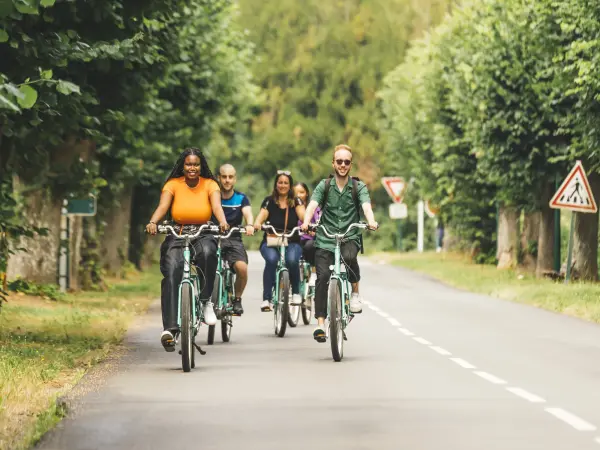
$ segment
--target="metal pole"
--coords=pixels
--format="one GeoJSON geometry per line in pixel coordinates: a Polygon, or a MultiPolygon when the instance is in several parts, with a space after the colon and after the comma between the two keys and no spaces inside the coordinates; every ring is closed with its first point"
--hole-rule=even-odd
{"type": "Polygon", "coordinates": [[[402,252],[402,226],[401,219],[398,219],[397,228],[397,246],[398,252],[402,252]]]}
{"type": "Polygon", "coordinates": [[[418,236],[417,249],[419,253],[422,253],[424,249],[424,204],[423,200],[419,200],[418,205],[418,236]]]}
{"type": "MultiPolygon", "coordinates": [[[[554,250],[553,254],[554,258],[554,270],[557,274],[560,272],[561,262],[561,223],[560,225],[561,216],[560,209],[554,209],[554,250]]],[[[555,192],[560,188],[560,182],[558,174],[556,174],[555,179],[555,192]]]]}
{"type": "Polygon", "coordinates": [[[566,271],[565,284],[568,284],[571,275],[571,271],[572,253],[573,247],[574,225],[574,221],[576,212],[573,211],[572,213],[570,231],[568,246],[567,266],[566,271]]]}

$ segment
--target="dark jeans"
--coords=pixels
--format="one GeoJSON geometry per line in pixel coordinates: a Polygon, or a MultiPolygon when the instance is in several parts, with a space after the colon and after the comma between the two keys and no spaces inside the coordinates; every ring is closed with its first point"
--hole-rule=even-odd
{"type": "MultiPolygon", "coordinates": [[[[315,254],[316,273],[317,277],[315,291],[315,316],[318,318],[327,318],[327,306],[330,271],[329,267],[334,264],[334,253],[325,249],[317,248],[315,254]]],[[[356,242],[352,241],[348,241],[341,244],[341,252],[342,262],[345,263],[349,281],[354,284],[360,280],[360,270],[357,260],[357,256],[360,249],[356,242]]]]}
{"type": "MultiPolygon", "coordinates": [[[[272,300],[272,290],[275,285],[276,279],[276,270],[280,255],[278,247],[268,247],[264,241],[260,247],[260,251],[265,261],[265,266],[263,274],[263,300],[272,300]]],[[[290,242],[286,250],[285,264],[289,272],[292,294],[299,294],[299,262],[302,251],[301,244],[290,242]]]]}
{"type": "MultiPolygon", "coordinates": [[[[164,277],[161,284],[161,301],[163,324],[165,330],[177,329],[179,282],[182,280],[184,264],[183,251],[185,242],[181,239],[177,239],[169,234],[161,246],[160,269],[164,277]]],[[[191,260],[197,268],[201,289],[200,297],[204,302],[211,297],[217,265],[217,260],[216,256],[217,246],[215,239],[211,236],[201,236],[190,244],[190,256],[191,260]]]]}
{"type": "Polygon", "coordinates": [[[312,240],[303,240],[301,241],[301,245],[303,248],[303,256],[304,260],[310,264],[312,266],[316,265],[315,264],[315,251],[316,249],[314,244],[315,244],[314,240],[310,239],[312,240]]]}

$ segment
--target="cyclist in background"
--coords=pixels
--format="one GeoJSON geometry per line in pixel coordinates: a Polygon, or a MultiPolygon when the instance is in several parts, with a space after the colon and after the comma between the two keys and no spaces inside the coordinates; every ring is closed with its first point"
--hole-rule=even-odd
{"type": "MultiPolygon", "coordinates": [[[[204,225],[215,215],[223,231],[229,228],[221,204],[221,196],[219,187],[201,151],[195,148],[188,148],[180,156],[168,177],[162,191],[159,204],[146,227],[146,231],[153,235],[157,233],[157,224],[169,211],[174,222],[183,230],[183,225],[204,225]]],[[[178,331],[178,312],[179,284],[183,276],[184,262],[183,251],[184,241],[169,234],[161,245],[160,268],[163,275],[161,286],[161,306],[164,331],[161,336],[161,342],[166,351],[175,351],[174,337],[178,331]]],[[[217,321],[210,298],[212,293],[217,264],[216,252],[217,246],[214,238],[209,235],[200,235],[192,244],[193,262],[199,269],[202,286],[200,300],[204,306],[205,324],[214,325],[217,321]]]]}
{"type": "MultiPolygon", "coordinates": [[[[351,224],[359,222],[361,208],[367,221],[369,228],[374,230],[378,228],[372,209],[368,189],[364,183],[350,177],[350,173],[352,162],[352,149],[346,145],[337,145],[334,150],[332,165],[335,172],[334,176],[321,181],[316,187],[303,219],[302,231],[306,231],[318,206],[322,207],[320,223],[324,225],[330,233],[336,234],[345,232],[351,224]]],[[[317,277],[315,292],[315,315],[319,323],[313,333],[313,338],[319,342],[325,342],[324,322],[327,315],[327,301],[329,282],[331,272],[330,267],[334,262],[335,240],[327,237],[317,228],[315,247],[316,245],[315,260],[317,277]]],[[[350,301],[350,312],[355,313],[362,313],[362,300],[359,293],[360,270],[357,259],[358,253],[361,248],[361,234],[359,230],[354,230],[347,235],[341,247],[341,257],[347,267],[349,280],[352,286],[352,293],[350,301]]]]}
{"type": "MultiPolygon", "coordinates": [[[[275,178],[272,193],[263,200],[260,211],[255,222],[255,229],[260,230],[263,224],[268,220],[278,233],[286,233],[296,227],[299,220],[304,218],[305,208],[304,203],[294,195],[293,186],[293,180],[289,171],[279,170],[275,178]]],[[[268,246],[267,233],[265,232],[260,248],[261,254],[265,260],[265,266],[263,274],[263,301],[260,308],[264,312],[271,311],[272,295],[272,290],[275,285],[277,265],[280,259],[279,246],[274,247],[268,246]]],[[[286,266],[289,271],[292,293],[291,305],[301,305],[301,298],[299,291],[299,262],[302,250],[299,244],[300,239],[297,233],[287,239],[288,245],[285,254],[286,266]]]]}
{"type": "MultiPolygon", "coordinates": [[[[315,266],[315,233],[311,231],[303,233],[300,239],[300,244],[303,249],[303,259],[310,264],[312,271],[308,286],[315,286],[316,279],[315,266]]],[[[300,199],[306,205],[308,204],[310,197],[310,192],[308,187],[305,183],[299,182],[294,186],[294,190],[296,197],[300,199]]],[[[313,217],[311,223],[318,223],[320,218],[321,210],[318,206],[313,217]]],[[[298,226],[302,226],[302,221],[298,221],[298,226]]]]}
{"type": "MultiPolygon", "coordinates": [[[[221,201],[227,222],[230,227],[240,227],[243,219],[246,224],[246,234],[252,236],[254,233],[252,208],[248,197],[244,194],[233,189],[237,181],[235,168],[230,164],[225,164],[220,167],[218,176],[221,192],[221,201]]],[[[248,280],[248,257],[240,233],[235,233],[228,239],[222,240],[222,257],[234,269],[236,274],[235,288],[235,298],[233,304],[233,314],[239,316],[243,314],[242,300],[242,296],[248,280]]]]}

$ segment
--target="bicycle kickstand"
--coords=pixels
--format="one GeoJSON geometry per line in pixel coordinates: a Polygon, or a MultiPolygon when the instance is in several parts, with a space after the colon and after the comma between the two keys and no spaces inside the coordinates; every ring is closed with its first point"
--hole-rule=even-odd
{"type": "Polygon", "coordinates": [[[205,355],[206,353],[206,351],[202,350],[200,346],[194,342],[194,346],[198,351],[201,355],[205,355]]]}

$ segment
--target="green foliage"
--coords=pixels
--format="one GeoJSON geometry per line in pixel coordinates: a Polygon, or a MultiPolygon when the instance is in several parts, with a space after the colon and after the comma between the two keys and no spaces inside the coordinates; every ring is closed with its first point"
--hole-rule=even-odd
{"type": "Polygon", "coordinates": [[[18,278],[8,283],[8,288],[10,291],[17,292],[29,295],[38,296],[53,300],[58,300],[64,297],[64,293],[62,293],[57,285],[53,284],[39,284],[18,278]]]}

